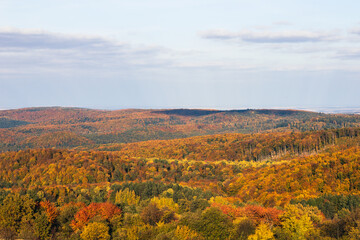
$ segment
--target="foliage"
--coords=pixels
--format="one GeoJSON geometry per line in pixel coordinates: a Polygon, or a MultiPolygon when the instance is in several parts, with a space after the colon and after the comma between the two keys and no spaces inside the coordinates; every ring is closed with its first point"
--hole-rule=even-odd
{"type": "Polygon", "coordinates": [[[49,222],[49,218],[47,214],[43,213],[35,213],[34,216],[33,225],[32,223],[32,228],[34,235],[35,236],[39,239],[48,239],[50,238],[51,222],[49,222]]]}
{"type": "Polygon", "coordinates": [[[109,227],[103,223],[99,222],[92,222],[94,223],[89,223],[84,229],[80,235],[83,240],[109,240],[110,238],[109,231],[109,227]]]}
{"type": "Polygon", "coordinates": [[[164,214],[164,212],[160,209],[159,209],[155,203],[151,203],[143,209],[141,213],[141,217],[145,224],[149,224],[153,226],[155,226],[162,218],[164,214]]]}
{"type": "Polygon", "coordinates": [[[48,201],[41,201],[40,204],[41,207],[44,208],[47,218],[49,222],[50,223],[54,223],[56,219],[59,214],[58,210],[54,207],[54,204],[53,204],[47,200],[48,201]]]}
{"type": "Polygon", "coordinates": [[[0,129],[0,150],[4,147],[68,147],[82,145],[76,149],[31,149],[0,153],[0,239],[143,239],[155,240],[176,239],[226,239],[230,240],[263,239],[358,239],[360,224],[360,128],[347,128],[359,126],[359,116],[337,115],[326,115],[292,111],[248,110],[244,111],[180,110],[153,111],[129,110],[116,112],[69,109],[40,108],[28,110],[7,111],[4,117],[28,123],[0,129]],[[174,138],[179,136],[196,136],[189,138],[121,144],[117,142],[144,139],[174,138]],[[311,130],[322,129],[327,126],[346,128],[301,132],[285,130],[311,130]],[[260,131],[252,134],[230,133],[237,132],[260,131]],[[91,145],[110,141],[114,143],[106,145],[91,145]],[[227,133],[204,136],[195,135],[222,133],[227,133]],[[271,132],[275,128],[282,132],[271,132]]]}
{"type": "Polygon", "coordinates": [[[133,190],[131,191],[127,188],[124,190],[119,190],[116,194],[115,199],[115,203],[117,204],[132,205],[136,205],[139,203],[140,199],[140,197],[136,195],[134,191],[133,190]]]}
{"type": "Polygon", "coordinates": [[[90,205],[83,208],[78,211],[74,217],[74,219],[71,224],[72,228],[75,230],[80,230],[92,219],[96,217],[97,217],[97,220],[105,220],[109,221],[114,217],[120,215],[121,215],[121,210],[117,207],[110,203],[106,202],[104,203],[91,203],[90,205]]]}
{"type": "Polygon", "coordinates": [[[34,215],[35,211],[36,204],[28,195],[10,194],[3,200],[2,206],[1,204],[0,209],[0,229],[6,229],[7,232],[11,232],[15,234],[19,232],[21,225],[31,220],[34,215]]]}
{"type": "Polygon", "coordinates": [[[284,164],[275,164],[262,168],[253,168],[224,183],[224,190],[230,194],[235,194],[245,201],[257,201],[269,206],[284,206],[292,200],[299,200],[313,198],[326,194],[349,195],[360,195],[360,169],[357,161],[360,157],[360,149],[357,147],[344,150],[332,150],[327,153],[318,154],[307,157],[296,158],[284,164]]]}
{"type": "Polygon", "coordinates": [[[305,207],[299,204],[295,205],[290,204],[286,206],[284,214],[281,216],[283,229],[284,233],[292,239],[300,240],[305,239],[303,240],[307,239],[315,229],[315,225],[321,221],[321,212],[317,208],[311,207],[305,207]]]}
{"type": "Polygon", "coordinates": [[[172,198],[158,197],[153,197],[150,202],[155,204],[161,209],[167,208],[168,209],[174,212],[178,212],[179,208],[178,204],[175,203],[172,198]]]}
{"type": "MultiPolygon", "coordinates": [[[[288,110],[243,110],[217,111],[182,109],[151,111],[153,110],[133,110],[107,111],[73,108],[55,108],[34,108],[0,111],[0,150],[17,150],[29,148],[52,147],[60,148],[81,146],[91,148],[96,144],[123,143],[162,139],[170,139],[212,134],[231,133],[253,133],[275,131],[281,132],[288,131],[311,131],[324,129],[350,127],[359,127],[360,117],[356,115],[338,115],[288,110]]],[[[102,146],[106,149],[120,148],[118,146],[102,146]]]]}
{"type": "Polygon", "coordinates": [[[334,218],[335,214],[339,212],[339,211],[343,209],[347,209],[351,211],[354,211],[359,205],[360,207],[360,197],[356,195],[348,195],[346,196],[342,195],[338,195],[326,194],[317,198],[313,198],[306,200],[296,201],[292,201],[292,203],[296,203],[298,202],[302,204],[302,205],[315,206],[321,210],[327,218],[334,218]]]}
{"type": "Polygon", "coordinates": [[[268,225],[264,223],[261,223],[256,229],[254,234],[249,236],[248,239],[251,240],[270,240],[274,239],[274,235],[272,231],[270,229],[268,225]]]}
{"type": "Polygon", "coordinates": [[[177,227],[174,234],[175,238],[175,239],[182,240],[201,240],[202,238],[203,237],[196,232],[190,229],[189,227],[185,226],[177,226],[177,227]]]}
{"type": "Polygon", "coordinates": [[[186,225],[198,232],[206,239],[227,239],[230,235],[232,227],[232,223],[229,217],[222,213],[219,209],[215,208],[209,208],[204,210],[200,216],[197,216],[197,214],[188,215],[186,218],[182,219],[182,224],[186,225]]]}

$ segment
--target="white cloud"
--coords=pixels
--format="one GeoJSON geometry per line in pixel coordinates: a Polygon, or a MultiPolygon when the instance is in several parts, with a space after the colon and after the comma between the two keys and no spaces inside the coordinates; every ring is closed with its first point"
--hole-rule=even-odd
{"type": "Polygon", "coordinates": [[[120,42],[111,39],[95,36],[68,35],[35,30],[0,29],[0,73],[28,74],[32,72],[42,73],[49,72],[66,72],[62,70],[82,71],[107,70],[115,71],[129,70],[135,68],[147,68],[162,67],[171,63],[171,60],[166,58],[168,54],[169,50],[156,46],[143,46],[120,42]]]}
{"type": "MultiPolygon", "coordinates": [[[[235,41],[244,41],[252,43],[274,43],[269,45],[245,45],[238,51],[233,51],[233,46],[229,45],[226,50],[231,52],[214,51],[185,49],[180,51],[149,45],[136,45],[98,36],[89,36],[62,34],[35,30],[0,29],[0,80],[10,76],[21,78],[32,75],[40,76],[62,74],[67,76],[79,74],[100,77],[107,74],[115,77],[122,75],[125,79],[128,74],[136,74],[142,78],[153,73],[161,73],[173,71],[183,71],[187,72],[201,70],[212,71],[245,71],[310,69],[329,66],[328,62],[321,63],[323,57],[329,58],[330,53],[335,56],[336,49],[330,49],[320,42],[332,39],[333,35],[313,32],[282,32],[256,31],[229,32],[222,30],[203,32],[202,37],[212,39],[235,41]],[[319,44],[313,45],[291,44],[318,40],[319,44]],[[310,57],[305,55],[294,58],[288,54],[313,53],[310,57]],[[267,52],[276,50],[275,54],[267,52]],[[286,45],[276,43],[290,43],[286,45]],[[318,62],[317,66],[314,62],[318,62]]],[[[355,52],[336,58],[354,58],[359,55],[355,52]]]]}
{"type": "Polygon", "coordinates": [[[337,58],[342,59],[350,60],[355,59],[357,60],[360,59],[360,49],[350,49],[346,50],[338,51],[336,55],[337,58]]]}
{"type": "Polygon", "coordinates": [[[284,31],[280,32],[262,31],[252,31],[246,30],[238,32],[232,32],[224,30],[211,30],[200,33],[201,37],[207,39],[230,40],[239,40],[244,42],[257,43],[292,43],[311,42],[315,42],[328,41],[336,39],[336,36],[330,33],[317,32],[303,31],[284,31]]]}
{"type": "Polygon", "coordinates": [[[0,29],[0,45],[2,49],[7,48],[20,48],[43,49],[66,49],[88,47],[94,48],[99,47],[108,47],[115,44],[108,40],[98,37],[84,36],[68,35],[52,33],[47,32],[39,30],[28,30],[6,29],[0,29]]]}
{"type": "Polygon", "coordinates": [[[355,28],[351,30],[350,29],[350,33],[358,35],[360,35],[360,28],[355,28]]]}

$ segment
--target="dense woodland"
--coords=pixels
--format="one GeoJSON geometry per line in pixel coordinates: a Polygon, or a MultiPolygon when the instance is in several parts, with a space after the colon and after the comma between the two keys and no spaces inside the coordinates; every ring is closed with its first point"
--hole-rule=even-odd
{"type": "Polygon", "coordinates": [[[232,110],[228,111],[208,110],[175,109],[171,110],[125,110],[111,111],[55,107],[53,108],[35,108],[0,111],[0,151],[17,150],[32,148],[70,148],[85,146],[91,149],[102,144],[126,143],[158,139],[162,140],[228,133],[253,133],[276,132],[299,132],[348,127],[360,127],[360,115],[330,114],[324,114],[312,112],[289,110],[232,110]]]}
{"type": "Polygon", "coordinates": [[[109,111],[57,108],[37,108],[31,109],[0,111],[0,142],[2,151],[0,157],[0,239],[107,239],[181,240],[214,239],[287,239],[360,239],[360,119],[358,115],[332,115],[286,110],[253,110],[231,111],[201,110],[135,110],[109,111]]]}

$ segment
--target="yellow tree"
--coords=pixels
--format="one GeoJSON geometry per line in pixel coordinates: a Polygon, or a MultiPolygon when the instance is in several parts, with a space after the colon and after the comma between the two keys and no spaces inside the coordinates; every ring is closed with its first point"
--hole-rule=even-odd
{"type": "Polygon", "coordinates": [[[116,194],[115,199],[115,203],[118,204],[132,205],[136,205],[139,203],[140,199],[140,197],[136,195],[134,191],[132,190],[131,192],[127,187],[126,189],[118,191],[116,194]]]}
{"type": "Polygon", "coordinates": [[[268,225],[264,223],[261,223],[256,229],[254,234],[250,235],[248,238],[248,240],[270,240],[274,239],[274,235],[272,231],[270,229],[268,225]]]}
{"type": "Polygon", "coordinates": [[[84,228],[84,229],[80,236],[84,240],[109,240],[110,238],[109,231],[109,227],[103,223],[99,222],[94,222],[89,224],[84,228]]]}
{"type": "Polygon", "coordinates": [[[174,202],[172,198],[159,197],[155,197],[151,199],[151,203],[153,203],[157,205],[160,209],[167,208],[175,212],[178,212],[179,208],[178,204],[174,202]]]}
{"type": "Polygon", "coordinates": [[[177,226],[176,230],[174,232],[174,236],[176,240],[178,239],[181,240],[196,240],[205,239],[201,236],[195,231],[191,229],[187,226],[177,226]]]}
{"type": "Polygon", "coordinates": [[[315,223],[321,220],[320,212],[317,208],[311,207],[305,207],[300,204],[294,205],[290,204],[285,207],[285,213],[280,217],[282,221],[283,233],[290,237],[291,239],[298,240],[304,240],[311,236],[315,231],[314,223],[315,223]]]}

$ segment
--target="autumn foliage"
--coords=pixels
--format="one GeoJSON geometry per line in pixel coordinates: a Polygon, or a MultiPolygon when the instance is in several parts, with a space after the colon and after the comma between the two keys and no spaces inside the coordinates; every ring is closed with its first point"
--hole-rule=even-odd
{"type": "Polygon", "coordinates": [[[66,108],[36,108],[18,110],[0,111],[0,190],[0,239],[125,239],[172,239],[176,240],[243,239],[357,239],[360,233],[360,117],[356,115],[328,115],[301,111],[281,110],[246,110],[238,111],[194,110],[139,110],[101,111],[66,108]]]}
{"type": "Polygon", "coordinates": [[[44,208],[46,214],[50,223],[54,223],[59,214],[58,209],[54,206],[55,205],[47,200],[45,201],[41,201],[40,204],[41,207],[44,208]]]}
{"type": "Polygon", "coordinates": [[[99,216],[100,220],[110,220],[115,216],[121,215],[121,210],[115,205],[111,203],[106,202],[104,203],[91,203],[90,205],[83,208],[76,213],[75,218],[72,222],[71,226],[74,230],[78,230],[83,228],[92,219],[99,216]]]}
{"type": "Polygon", "coordinates": [[[300,131],[310,131],[333,128],[360,127],[360,116],[354,115],[335,115],[293,110],[233,110],[229,111],[184,109],[162,110],[137,110],[131,109],[114,111],[94,110],[88,109],[52,107],[54,108],[32,108],[0,111],[0,151],[18,150],[30,148],[40,148],[49,147],[64,148],[85,147],[92,150],[98,144],[123,143],[162,139],[172,139],[215,134],[232,133],[254,133],[300,131]]]}

